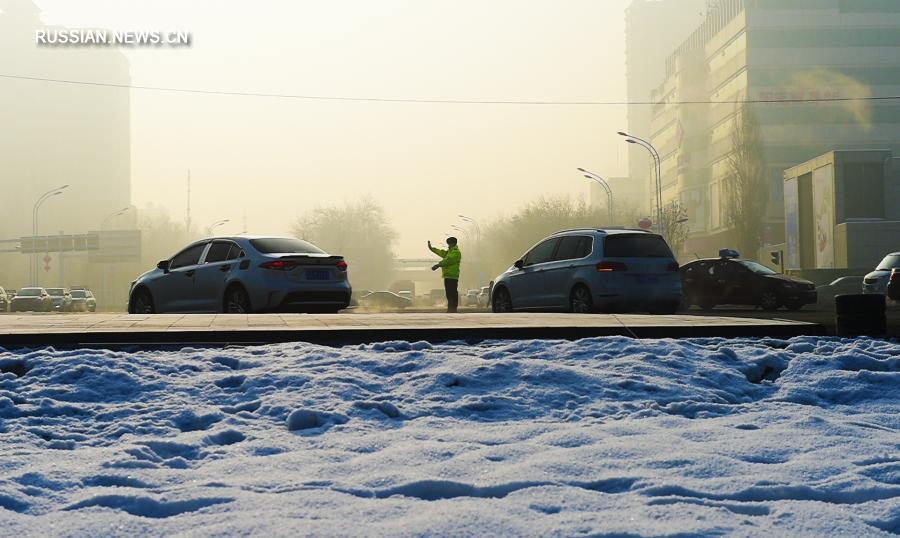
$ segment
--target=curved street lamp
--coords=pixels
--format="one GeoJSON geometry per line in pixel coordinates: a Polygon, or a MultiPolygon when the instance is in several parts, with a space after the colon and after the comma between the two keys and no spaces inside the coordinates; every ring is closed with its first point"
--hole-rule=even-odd
{"type": "Polygon", "coordinates": [[[101,222],[100,227],[100,231],[104,231],[103,230],[108,221],[127,212],[132,208],[129,206],[114,212],[105,217],[101,222]]]}
{"type": "MultiPolygon", "coordinates": [[[[35,243],[38,232],[38,212],[41,205],[49,198],[62,194],[62,191],[69,187],[69,183],[50,190],[40,196],[35,203],[33,207],[32,220],[32,236],[35,243]]],[[[38,267],[38,254],[36,251],[32,253],[32,266],[31,277],[33,285],[37,285],[39,272],[38,267]]]]}
{"type": "Polygon", "coordinates": [[[606,192],[608,200],[608,225],[611,226],[614,224],[613,197],[612,189],[606,180],[602,177],[583,168],[578,167],[577,170],[583,173],[585,178],[597,182],[606,192]]]}
{"type": "Polygon", "coordinates": [[[223,219],[218,221],[217,221],[207,227],[207,236],[211,236],[214,229],[227,223],[230,222],[230,219],[223,219]]]}
{"type": "Polygon", "coordinates": [[[627,143],[639,145],[643,147],[649,151],[655,162],[656,184],[657,225],[659,234],[663,236],[662,217],[662,194],[661,171],[661,161],[659,153],[653,145],[648,141],[641,138],[619,130],[617,134],[626,138],[627,143]]]}

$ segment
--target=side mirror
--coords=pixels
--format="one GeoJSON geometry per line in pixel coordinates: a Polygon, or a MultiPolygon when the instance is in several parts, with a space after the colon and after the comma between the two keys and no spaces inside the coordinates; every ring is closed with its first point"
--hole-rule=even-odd
{"type": "Polygon", "coordinates": [[[514,265],[517,269],[522,269],[524,266],[524,260],[520,259],[515,262],[514,265]]]}
{"type": "Polygon", "coordinates": [[[158,261],[157,268],[167,273],[169,272],[169,268],[170,262],[169,260],[163,260],[159,262],[158,261]]]}

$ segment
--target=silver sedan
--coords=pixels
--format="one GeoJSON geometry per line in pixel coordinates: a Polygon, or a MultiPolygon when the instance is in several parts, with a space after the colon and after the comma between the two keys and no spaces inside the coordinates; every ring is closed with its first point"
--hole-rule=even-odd
{"type": "Polygon", "coordinates": [[[199,313],[304,312],[336,312],[349,306],[351,292],[346,263],[342,256],[330,255],[309,242],[294,238],[251,236],[209,238],[193,243],[171,258],[159,262],[156,268],[140,276],[131,285],[128,307],[129,313],[195,312],[199,313]]]}

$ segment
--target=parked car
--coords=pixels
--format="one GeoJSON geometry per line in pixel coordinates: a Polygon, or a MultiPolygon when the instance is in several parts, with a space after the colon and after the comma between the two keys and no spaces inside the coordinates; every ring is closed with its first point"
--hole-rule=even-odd
{"type": "Polygon", "coordinates": [[[260,236],[211,237],[190,244],[172,258],[160,261],[156,268],[141,275],[133,282],[129,294],[128,311],[132,313],[205,312],[248,313],[271,311],[310,312],[336,312],[349,306],[352,291],[347,274],[348,266],[342,256],[329,254],[311,243],[295,238],[260,236]]]}
{"type": "Polygon", "coordinates": [[[896,301],[900,301],[900,268],[896,268],[891,271],[887,288],[887,296],[889,300],[896,301]]]}
{"type": "Polygon", "coordinates": [[[892,269],[896,268],[900,268],[900,252],[896,252],[887,255],[877,266],[875,270],[867,274],[864,278],[862,292],[866,294],[886,294],[888,283],[892,269]]]}
{"type": "Polygon", "coordinates": [[[490,304],[490,286],[484,286],[480,288],[477,298],[477,306],[481,308],[487,308],[490,304]]]}
{"type": "Polygon", "coordinates": [[[831,309],[834,305],[834,297],[838,295],[849,294],[858,294],[862,291],[863,280],[863,276],[844,276],[836,279],[829,284],[821,285],[816,288],[817,294],[817,303],[819,307],[831,309]]]}
{"type": "Polygon", "coordinates": [[[49,312],[53,310],[52,300],[49,294],[44,288],[36,287],[27,287],[19,290],[11,302],[11,306],[10,310],[13,312],[25,312],[30,311],[45,312],[49,312]]]}
{"type": "Polygon", "coordinates": [[[478,307],[478,299],[479,289],[469,289],[466,293],[464,301],[464,306],[469,306],[478,307]]]}
{"type": "Polygon", "coordinates": [[[72,288],[71,292],[72,302],[72,310],[82,312],[96,312],[96,300],[91,291],[83,288],[72,288]]]}
{"type": "Polygon", "coordinates": [[[805,305],[817,303],[817,292],[812,282],[778,273],[756,262],[738,259],[738,253],[728,250],[723,250],[718,258],[696,260],[686,264],[681,268],[682,284],[684,295],[684,308],[696,305],[705,310],[711,309],[718,305],[743,305],[756,306],[768,311],[774,311],[783,306],[791,310],[798,310],[805,305]]]}
{"type": "Polygon", "coordinates": [[[677,309],[682,295],[677,263],[668,245],[661,236],[641,230],[617,229],[580,229],[559,232],[541,241],[527,252],[506,271],[495,279],[491,299],[492,311],[499,312],[549,310],[589,313],[597,311],[624,311],[647,310],[653,313],[674,313],[677,309]]]}
{"type": "Polygon", "coordinates": [[[10,308],[10,304],[11,298],[7,292],[4,288],[0,287],[0,312],[8,312],[10,308]]]}
{"type": "Polygon", "coordinates": [[[53,310],[59,312],[68,312],[72,310],[72,300],[70,290],[66,288],[46,288],[47,293],[50,295],[53,306],[53,310]]]}
{"type": "Polygon", "coordinates": [[[377,308],[404,309],[413,305],[412,299],[390,291],[385,290],[383,291],[375,291],[360,297],[360,305],[364,307],[377,308]]]}

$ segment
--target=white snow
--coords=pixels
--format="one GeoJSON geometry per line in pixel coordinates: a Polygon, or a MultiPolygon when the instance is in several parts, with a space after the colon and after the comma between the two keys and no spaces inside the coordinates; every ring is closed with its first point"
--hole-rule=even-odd
{"type": "Polygon", "coordinates": [[[742,535],[876,536],[900,534],[900,344],[869,339],[845,340],[824,338],[651,340],[599,338],[575,342],[543,341],[432,344],[401,342],[340,348],[300,344],[170,351],[41,350],[0,352],[0,532],[3,536],[212,534],[225,535],[607,535],[611,536],[742,535]]]}

